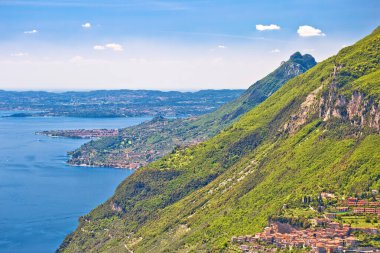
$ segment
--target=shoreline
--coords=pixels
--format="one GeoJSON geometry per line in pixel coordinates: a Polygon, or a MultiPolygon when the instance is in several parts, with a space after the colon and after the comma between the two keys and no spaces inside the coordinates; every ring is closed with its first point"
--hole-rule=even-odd
{"type": "Polygon", "coordinates": [[[127,167],[119,167],[108,165],[95,165],[81,164],[77,164],[69,163],[67,160],[66,163],[68,166],[75,167],[79,167],[96,168],[108,168],[124,170],[131,170],[133,171],[138,170],[133,168],[127,167]]]}

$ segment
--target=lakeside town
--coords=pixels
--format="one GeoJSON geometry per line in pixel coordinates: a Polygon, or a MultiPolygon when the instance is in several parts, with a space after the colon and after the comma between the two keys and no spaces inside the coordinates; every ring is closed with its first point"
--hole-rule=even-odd
{"type": "MultiPolygon", "coordinates": [[[[356,252],[380,252],[380,248],[378,244],[374,246],[371,242],[380,240],[378,220],[380,219],[380,198],[378,197],[378,190],[372,190],[371,197],[367,196],[367,199],[356,197],[350,197],[336,202],[335,206],[330,206],[326,205],[321,213],[309,219],[301,226],[296,226],[287,221],[291,220],[283,217],[270,220],[262,232],[256,233],[255,235],[233,236],[231,240],[233,244],[237,244],[242,252],[256,253],[257,252],[300,252],[327,253],[356,252]]],[[[328,200],[337,198],[334,194],[328,193],[321,193],[318,197],[328,200]]],[[[313,201],[308,197],[304,197],[301,202],[304,203],[313,201]]],[[[286,206],[285,204],[283,208],[283,213],[286,213],[286,206]]]]}
{"type": "Polygon", "coordinates": [[[78,129],[76,130],[58,130],[44,131],[36,132],[36,134],[47,135],[45,136],[54,137],[61,137],[72,138],[87,139],[98,138],[116,136],[120,133],[118,129],[78,129]]]}
{"type": "MultiPolygon", "coordinates": [[[[145,161],[146,157],[155,156],[157,152],[153,150],[148,150],[143,153],[135,152],[129,149],[125,149],[121,154],[116,154],[108,161],[104,163],[100,164],[91,164],[90,162],[77,164],[71,164],[73,165],[87,167],[95,166],[98,167],[110,167],[124,169],[137,169],[147,164],[145,161]]],[[[75,130],[56,130],[44,131],[36,132],[36,134],[45,135],[51,137],[58,137],[80,139],[97,139],[105,137],[115,137],[119,135],[120,131],[119,129],[77,129],[75,130]]],[[[125,144],[129,145],[133,144],[131,140],[126,140],[121,142],[121,146],[125,144]]]]}

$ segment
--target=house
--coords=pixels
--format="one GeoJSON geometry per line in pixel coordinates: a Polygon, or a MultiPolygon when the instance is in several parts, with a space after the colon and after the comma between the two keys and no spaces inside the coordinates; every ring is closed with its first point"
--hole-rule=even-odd
{"type": "Polygon", "coordinates": [[[357,202],[357,206],[364,206],[368,205],[368,201],[366,200],[360,200],[358,201],[357,202]]]}
{"type": "Polygon", "coordinates": [[[361,214],[365,212],[365,208],[359,207],[361,208],[357,207],[359,208],[354,208],[353,210],[354,214],[361,214]]]}
{"type": "Polygon", "coordinates": [[[241,245],[240,248],[243,252],[249,252],[250,251],[249,246],[245,245],[241,245]]]}
{"type": "Polygon", "coordinates": [[[376,208],[365,208],[365,213],[368,214],[376,214],[376,208]]]}
{"type": "Polygon", "coordinates": [[[322,199],[323,198],[330,199],[331,198],[335,198],[336,197],[333,193],[323,192],[321,194],[322,199]]]}
{"type": "Polygon", "coordinates": [[[334,230],[339,229],[341,225],[339,224],[341,223],[336,222],[332,222],[328,224],[328,227],[334,229],[334,230]]]}
{"type": "Polygon", "coordinates": [[[326,213],[324,216],[327,218],[332,219],[336,218],[336,214],[334,213],[326,213]]]}
{"type": "Polygon", "coordinates": [[[338,207],[336,208],[337,212],[347,212],[349,209],[349,207],[344,207],[346,206],[342,207],[338,207]]]}
{"type": "Polygon", "coordinates": [[[352,236],[351,236],[349,237],[348,237],[345,239],[346,245],[355,246],[357,243],[358,242],[356,238],[352,236]]]}

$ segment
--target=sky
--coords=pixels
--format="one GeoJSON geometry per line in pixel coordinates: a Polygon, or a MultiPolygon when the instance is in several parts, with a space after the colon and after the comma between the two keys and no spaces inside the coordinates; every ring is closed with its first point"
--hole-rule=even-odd
{"type": "Polygon", "coordinates": [[[380,0],[272,0],[106,0],[0,0],[0,89],[13,90],[48,90],[52,91],[73,90],[118,89],[190,90],[211,89],[244,89],[276,68],[293,53],[297,51],[312,54],[319,62],[335,54],[344,47],[352,44],[372,31],[380,24],[380,0]]]}

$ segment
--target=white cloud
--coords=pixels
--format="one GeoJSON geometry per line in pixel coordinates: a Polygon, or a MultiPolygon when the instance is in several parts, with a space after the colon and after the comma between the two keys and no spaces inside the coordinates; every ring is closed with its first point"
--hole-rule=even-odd
{"type": "Polygon", "coordinates": [[[95,50],[104,50],[109,49],[115,51],[122,51],[124,50],[122,45],[115,43],[108,43],[110,44],[100,45],[96,45],[92,48],[95,50]]]}
{"type": "Polygon", "coordinates": [[[95,50],[104,50],[109,49],[115,51],[123,51],[123,46],[119,44],[115,43],[108,43],[110,44],[100,45],[96,45],[92,48],[95,50]]]}
{"type": "Polygon", "coordinates": [[[88,29],[92,27],[91,23],[87,22],[81,25],[82,27],[83,28],[88,29]]]}
{"type": "Polygon", "coordinates": [[[112,49],[114,51],[123,51],[123,49],[122,45],[115,43],[108,43],[110,44],[106,44],[105,47],[109,49],[112,49]]]}
{"type": "Polygon", "coordinates": [[[326,36],[325,32],[324,34],[320,29],[315,28],[311,26],[305,25],[301,26],[300,25],[296,33],[298,33],[300,37],[307,37],[322,36],[326,36]]]}
{"type": "Polygon", "coordinates": [[[280,26],[274,24],[266,25],[259,24],[257,25],[256,26],[256,30],[262,31],[269,30],[280,30],[280,26]]]}
{"type": "Polygon", "coordinates": [[[96,45],[92,48],[95,50],[105,50],[106,48],[104,46],[100,45],[96,45]]]}
{"type": "Polygon", "coordinates": [[[270,52],[273,53],[279,53],[280,51],[280,50],[276,48],[276,49],[271,50],[270,52]]]}
{"type": "Polygon", "coordinates": [[[218,45],[217,47],[220,49],[225,49],[228,48],[224,45],[218,45]]]}
{"type": "Polygon", "coordinates": [[[28,31],[24,31],[24,34],[35,34],[39,32],[35,29],[28,31]]]}
{"type": "Polygon", "coordinates": [[[19,52],[11,54],[11,56],[18,57],[25,57],[29,55],[28,53],[24,52],[19,52]]]}

